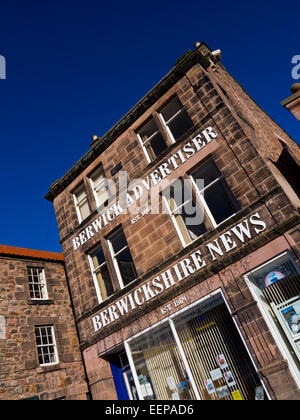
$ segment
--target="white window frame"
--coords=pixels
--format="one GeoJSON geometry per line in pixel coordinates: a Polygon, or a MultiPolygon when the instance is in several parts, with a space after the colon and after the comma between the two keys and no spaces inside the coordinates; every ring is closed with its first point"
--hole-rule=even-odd
{"type": "Polygon", "coordinates": [[[49,299],[46,280],[44,268],[36,267],[27,267],[27,273],[29,286],[30,296],[30,300],[39,301],[43,300],[47,300],[49,299]],[[32,270],[36,270],[40,271],[38,274],[40,280],[38,283],[34,283],[34,282],[30,280],[34,277],[33,276],[32,270]],[[35,296],[35,290],[30,286],[39,286],[39,290],[40,294],[42,297],[41,298],[31,297],[31,295],[32,291],[35,296]],[[30,269],[30,273],[28,272],[30,269]]]}
{"type": "Polygon", "coordinates": [[[111,295],[109,297],[105,298],[102,296],[97,277],[97,272],[105,265],[106,265],[108,269],[108,264],[106,260],[105,258],[105,262],[100,265],[96,267],[94,267],[93,259],[92,258],[91,254],[92,254],[100,247],[103,253],[103,249],[101,245],[99,244],[88,254],[88,258],[91,270],[95,288],[99,304],[100,303],[101,303],[108,299],[111,295]]]}
{"type": "MultiPolygon", "coordinates": [[[[188,200],[187,200],[182,204],[177,207],[173,210],[171,209],[170,204],[167,198],[162,194],[163,199],[175,228],[183,246],[183,247],[187,247],[188,246],[199,239],[202,235],[194,239],[192,239],[188,242],[186,242],[179,226],[176,219],[176,215],[178,214],[180,215],[179,211],[187,204],[191,201],[192,201],[192,198],[188,200]]],[[[175,205],[176,203],[174,199],[175,205]]],[[[169,186],[172,187],[172,186],[173,185],[169,186]]]]}
{"type": "MultiPolygon", "coordinates": [[[[109,248],[115,270],[120,286],[121,289],[123,289],[135,281],[138,277],[137,277],[131,281],[128,285],[124,285],[120,269],[119,270],[119,265],[116,257],[121,254],[121,253],[127,249],[130,251],[128,244],[120,250],[119,251],[115,253],[112,243],[110,239],[107,240],[109,248]]],[[[118,230],[122,229],[124,235],[127,243],[127,239],[124,232],[123,228],[119,228],[109,236],[112,236],[118,232],[118,230]]]]}
{"type": "MultiPolygon", "coordinates": [[[[190,178],[195,189],[196,193],[200,199],[202,204],[204,208],[204,210],[210,221],[214,229],[218,228],[221,225],[232,218],[233,217],[239,212],[237,211],[235,212],[230,216],[218,224],[215,219],[211,211],[210,210],[209,206],[208,206],[204,197],[204,193],[210,188],[219,182],[220,182],[225,179],[224,175],[223,174],[202,189],[201,190],[199,189],[195,180],[192,174],[192,172],[196,171],[196,167],[195,169],[190,171],[190,178]]],[[[208,159],[213,162],[214,162],[213,159],[208,159]]]]}
{"type": "MultiPolygon", "coordinates": [[[[93,193],[96,202],[97,208],[101,207],[105,203],[100,203],[99,200],[97,193],[98,191],[102,189],[104,183],[105,185],[106,181],[106,180],[104,171],[102,165],[92,173],[89,177],[89,179],[93,193]],[[98,174],[101,175],[103,175],[103,179],[97,182],[94,182],[92,178],[96,176],[96,178],[98,174]]],[[[107,191],[107,199],[109,199],[109,191],[107,191]]]]}
{"type": "MultiPolygon", "coordinates": [[[[186,111],[185,107],[184,107],[181,103],[182,107],[179,111],[177,111],[167,122],[164,118],[162,114],[162,110],[164,109],[164,107],[168,105],[175,97],[172,97],[169,102],[165,105],[159,113],[159,116],[161,121],[166,129],[173,144],[177,142],[176,141],[168,125],[171,122],[177,117],[184,111],[186,111]]],[[[179,100],[180,104],[181,102],[178,97],[176,98],[179,100]]]]}
{"type": "Polygon", "coordinates": [[[89,203],[87,194],[84,183],[82,183],[73,193],[73,197],[77,214],[79,222],[80,223],[82,223],[88,216],[87,217],[83,219],[80,209],[80,205],[87,203],[88,203],[90,213],[89,216],[91,213],[91,211],[89,203]],[[78,200],[77,196],[79,191],[84,191],[84,197],[80,200],[78,200]]]}
{"type": "Polygon", "coordinates": [[[299,388],[300,388],[300,373],[295,364],[289,357],[289,351],[283,339],[279,336],[274,327],[273,323],[270,319],[270,315],[266,313],[266,311],[261,302],[260,299],[255,290],[256,287],[250,279],[249,276],[259,270],[270,264],[283,256],[288,255],[291,262],[298,273],[300,275],[300,270],[288,250],[282,253],[264,263],[243,275],[246,283],[255,301],[256,301],[260,311],[280,351],[284,358],[287,362],[292,375],[299,388]]]}
{"type": "MultiPolygon", "coordinates": [[[[35,326],[35,336],[37,339],[36,333],[36,329],[42,330],[40,329],[43,328],[51,328],[51,335],[53,343],[54,344],[43,344],[39,345],[36,343],[37,350],[38,356],[38,361],[39,359],[38,347],[39,348],[48,347],[52,347],[54,348],[55,362],[41,364],[40,361],[39,362],[39,366],[45,367],[46,366],[51,366],[56,365],[59,363],[59,359],[58,354],[56,340],[54,329],[54,326],[48,326],[50,325],[46,326],[35,326]]],[[[42,335],[39,336],[42,337],[42,335]]]]}
{"type": "MultiPolygon", "coordinates": [[[[145,145],[158,133],[160,133],[162,136],[158,126],[158,128],[144,143],[139,133],[137,131],[137,136],[139,140],[141,146],[143,150],[145,155],[148,162],[149,163],[153,162],[152,161],[149,154],[146,146],[145,145]]],[[[151,119],[152,118],[154,121],[156,125],[156,123],[152,115],[151,119]]],[[[147,124],[147,123],[148,122],[144,123],[147,124]]]]}

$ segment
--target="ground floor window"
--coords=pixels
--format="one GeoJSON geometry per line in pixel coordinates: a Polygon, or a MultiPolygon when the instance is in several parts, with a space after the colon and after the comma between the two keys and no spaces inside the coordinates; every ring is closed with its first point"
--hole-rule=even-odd
{"type": "Polygon", "coordinates": [[[125,344],[132,373],[140,399],[151,400],[232,400],[237,399],[254,400],[258,391],[263,388],[247,350],[234,322],[221,293],[217,293],[191,307],[171,317],[167,320],[129,340],[125,344]]]}
{"type": "Polygon", "coordinates": [[[290,254],[286,252],[257,268],[245,276],[247,282],[254,295],[258,301],[262,311],[278,344],[288,360],[296,378],[300,384],[300,270],[290,254]]]}

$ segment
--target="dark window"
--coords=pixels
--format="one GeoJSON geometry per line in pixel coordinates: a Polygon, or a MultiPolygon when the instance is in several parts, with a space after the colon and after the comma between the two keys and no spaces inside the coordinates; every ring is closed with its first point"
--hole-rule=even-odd
{"type": "Polygon", "coordinates": [[[111,279],[106,260],[101,246],[99,246],[89,255],[93,274],[96,289],[99,301],[103,301],[114,293],[114,288],[111,279]]]}
{"type": "Polygon", "coordinates": [[[154,118],[151,118],[137,133],[143,146],[146,153],[150,161],[152,161],[159,155],[168,147],[163,137],[158,128],[154,118]]]}
{"type": "Polygon", "coordinates": [[[165,124],[174,140],[176,141],[183,135],[192,127],[193,127],[193,123],[185,109],[182,105],[180,101],[176,95],[167,105],[166,104],[160,112],[165,124]]]}
{"type": "Polygon", "coordinates": [[[112,255],[121,286],[123,285],[125,286],[127,285],[137,278],[137,275],[134,263],[128,246],[127,241],[122,228],[119,228],[115,233],[111,235],[108,239],[110,243],[112,255]]]}
{"type": "Polygon", "coordinates": [[[193,172],[192,176],[197,183],[198,189],[214,220],[213,221],[216,226],[237,212],[240,208],[222,174],[212,159],[210,159],[193,172]],[[200,180],[204,181],[202,185],[201,184],[200,180]]]}

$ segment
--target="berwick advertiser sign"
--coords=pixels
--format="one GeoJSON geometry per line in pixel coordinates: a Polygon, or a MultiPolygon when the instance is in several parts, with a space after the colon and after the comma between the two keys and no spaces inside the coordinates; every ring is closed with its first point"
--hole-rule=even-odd
{"type": "MultiPolygon", "coordinates": [[[[119,188],[121,192],[119,196],[119,202],[116,201],[116,189],[112,180],[106,180],[110,191],[110,195],[109,203],[106,207],[105,211],[89,225],[76,236],[72,241],[74,250],[78,250],[81,246],[93,237],[112,221],[122,214],[126,214],[128,208],[132,206],[143,197],[145,204],[148,200],[148,195],[153,187],[156,187],[174,171],[200,151],[214,139],[218,136],[211,127],[208,127],[187,143],[166,161],[164,162],[149,175],[145,179],[137,180],[128,186],[126,176],[125,183],[119,182],[119,188]],[[112,195],[111,190],[115,190],[112,195]]],[[[151,193],[151,200],[154,198],[151,193]]],[[[152,215],[154,213],[151,208],[152,215]]]]}

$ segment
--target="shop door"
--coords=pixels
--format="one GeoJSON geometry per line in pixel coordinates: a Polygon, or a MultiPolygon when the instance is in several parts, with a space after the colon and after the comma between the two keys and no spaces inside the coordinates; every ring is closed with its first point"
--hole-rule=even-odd
{"type": "Polygon", "coordinates": [[[202,400],[232,400],[236,399],[255,400],[256,390],[262,386],[248,353],[224,301],[220,294],[190,309],[174,319],[174,323],[199,394],[202,400]]]}
{"type": "Polygon", "coordinates": [[[164,323],[134,340],[129,345],[131,355],[138,382],[138,386],[141,397],[145,400],[195,400],[195,395],[179,350],[170,327],[169,323],[164,323]]]}

